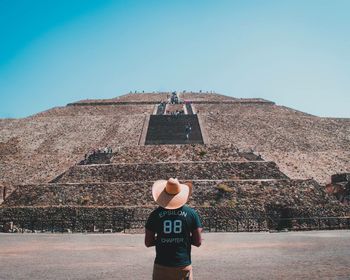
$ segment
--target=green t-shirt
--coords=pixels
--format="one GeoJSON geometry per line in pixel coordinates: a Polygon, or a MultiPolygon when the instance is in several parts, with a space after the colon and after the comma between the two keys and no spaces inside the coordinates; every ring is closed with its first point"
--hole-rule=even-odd
{"type": "Polygon", "coordinates": [[[191,265],[191,232],[196,229],[202,227],[200,219],[196,211],[186,205],[183,206],[174,210],[170,210],[159,207],[152,212],[149,217],[146,224],[146,229],[154,232],[157,234],[156,243],[156,256],[155,263],[160,265],[174,267],[191,265]]]}

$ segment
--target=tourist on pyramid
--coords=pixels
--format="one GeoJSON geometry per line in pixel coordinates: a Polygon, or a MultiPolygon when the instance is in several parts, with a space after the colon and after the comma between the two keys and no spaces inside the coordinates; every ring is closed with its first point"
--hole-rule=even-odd
{"type": "Polygon", "coordinates": [[[191,260],[191,245],[199,247],[201,244],[201,240],[202,225],[197,212],[185,204],[192,192],[192,183],[181,184],[177,179],[170,178],[168,181],[164,180],[159,180],[154,183],[152,187],[152,194],[155,201],[159,206],[150,215],[146,223],[145,243],[146,247],[156,246],[156,256],[153,269],[153,280],[193,280],[191,260]]]}
{"type": "Polygon", "coordinates": [[[185,127],[185,136],[186,140],[189,140],[189,137],[192,129],[190,124],[187,124],[185,127]]]}

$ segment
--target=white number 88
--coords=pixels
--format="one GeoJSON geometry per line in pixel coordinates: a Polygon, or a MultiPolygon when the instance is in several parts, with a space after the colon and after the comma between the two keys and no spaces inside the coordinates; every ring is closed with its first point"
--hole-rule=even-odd
{"type": "Polygon", "coordinates": [[[165,220],[163,224],[163,232],[166,234],[172,233],[172,230],[175,233],[181,233],[182,231],[182,221],[180,220],[174,220],[174,221],[173,225],[171,220],[165,220]]]}

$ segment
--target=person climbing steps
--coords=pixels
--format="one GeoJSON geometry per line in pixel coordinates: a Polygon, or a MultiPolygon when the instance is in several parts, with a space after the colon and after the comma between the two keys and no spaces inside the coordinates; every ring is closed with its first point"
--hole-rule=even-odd
{"type": "Polygon", "coordinates": [[[185,129],[185,139],[188,140],[189,140],[189,139],[191,132],[192,129],[190,124],[188,124],[190,123],[186,124],[185,129]]]}

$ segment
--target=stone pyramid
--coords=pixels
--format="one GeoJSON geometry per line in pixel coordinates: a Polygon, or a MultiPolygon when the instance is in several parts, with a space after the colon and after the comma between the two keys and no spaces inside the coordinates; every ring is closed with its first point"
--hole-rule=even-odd
{"type": "MultiPolygon", "coordinates": [[[[350,127],[350,121],[342,119],[324,119],[276,105],[272,102],[260,99],[238,99],[211,93],[176,93],[177,101],[172,103],[173,93],[133,93],[111,100],[86,100],[50,110],[23,120],[11,120],[2,122],[2,130],[6,135],[1,148],[2,160],[7,166],[3,170],[9,178],[1,183],[8,190],[0,209],[3,225],[12,222],[20,230],[129,231],[141,229],[148,214],[157,205],[152,201],[151,186],[155,180],[176,177],[181,181],[193,181],[194,193],[189,203],[199,211],[208,230],[233,231],[249,231],[275,229],[281,226],[281,221],[302,218],[310,220],[295,220],[292,226],[296,228],[333,226],[325,217],[345,217],[349,212],[348,208],[326,193],[323,185],[324,175],[310,176],[319,173],[308,166],[308,161],[318,155],[322,156],[332,144],[336,144],[335,150],[330,150],[329,155],[337,152],[337,157],[328,156],[334,163],[333,168],[349,169],[349,163],[341,157],[350,153],[346,133],[350,127]],[[91,153],[91,148],[109,145],[113,153],[103,151],[91,153]],[[35,137],[41,131],[47,132],[43,140],[35,137]],[[292,158],[300,154],[299,160],[289,164],[292,158]],[[320,139],[326,129],[338,134],[327,133],[320,139]],[[19,133],[16,129],[24,126],[24,133],[19,133]],[[191,127],[188,137],[186,125],[191,127]],[[308,176],[302,175],[308,170],[308,176]]],[[[337,222],[336,227],[346,226],[346,222],[337,222]]],[[[327,167],[317,162],[318,168],[323,169],[327,167]]]]}

